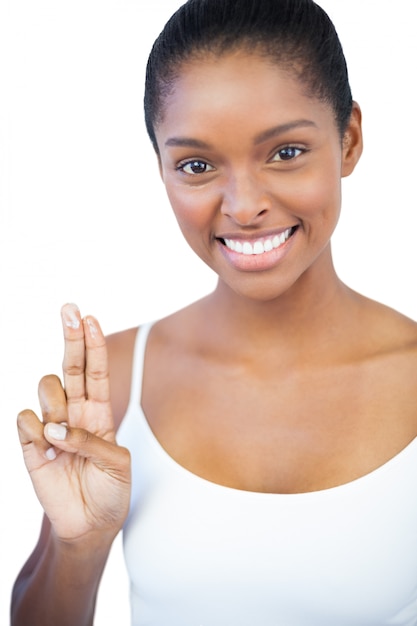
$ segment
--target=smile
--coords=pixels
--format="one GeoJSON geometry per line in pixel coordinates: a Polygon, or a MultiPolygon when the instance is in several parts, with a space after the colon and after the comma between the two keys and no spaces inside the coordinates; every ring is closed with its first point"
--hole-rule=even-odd
{"type": "Polygon", "coordinates": [[[296,230],[296,227],[292,227],[272,237],[266,237],[250,242],[246,240],[241,240],[226,238],[222,240],[227,248],[237,253],[249,256],[252,255],[261,255],[278,248],[284,244],[296,230]]]}

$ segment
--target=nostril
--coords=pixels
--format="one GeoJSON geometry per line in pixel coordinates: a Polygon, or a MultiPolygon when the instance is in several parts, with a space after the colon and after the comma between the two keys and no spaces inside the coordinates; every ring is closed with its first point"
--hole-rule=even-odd
{"type": "Polygon", "coordinates": [[[245,226],[258,223],[266,217],[272,208],[272,203],[270,198],[266,195],[260,195],[256,194],[250,189],[242,189],[239,194],[235,193],[225,194],[222,201],[221,212],[229,217],[238,224],[245,226]]]}

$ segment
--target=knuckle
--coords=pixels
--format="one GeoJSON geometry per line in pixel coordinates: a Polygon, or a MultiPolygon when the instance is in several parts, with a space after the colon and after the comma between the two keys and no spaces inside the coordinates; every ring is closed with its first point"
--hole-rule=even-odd
{"type": "Polygon", "coordinates": [[[71,439],[72,442],[84,446],[92,441],[93,435],[88,431],[84,429],[73,428],[68,430],[68,439],[71,439]]]}
{"type": "Polygon", "coordinates": [[[25,410],[20,411],[17,416],[17,425],[19,430],[23,430],[26,428],[27,424],[33,416],[34,415],[32,410],[28,409],[23,409],[25,410]]]}
{"type": "Polygon", "coordinates": [[[58,376],[54,374],[49,374],[44,376],[40,379],[39,384],[38,386],[39,390],[45,390],[49,389],[54,386],[62,384],[58,376]]]}
{"type": "Polygon", "coordinates": [[[54,421],[56,421],[62,414],[64,409],[58,405],[54,405],[53,404],[49,405],[43,406],[42,411],[42,415],[44,419],[45,422],[54,421]]]}
{"type": "Polygon", "coordinates": [[[131,454],[129,450],[127,448],[123,447],[119,447],[121,458],[123,462],[127,465],[129,465],[131,461],[131,454]]]}
{"type": "Polygon", "coordinates": [[[64,360],[63,365],[63,369],[64,373],[70,376],[76,376],[80,375],[84,373],[84,364],[80,362],[76,363],[72,362],[70,363],[64,360]]]}
{"type": "Polygon", "coordinates": [[[34,444],[37,446],[42,446],[43,442],[43,430],[42,426],[34,412],[30,409],[26,409],[18,413],[17,420],[17,425],[20,442],[22,446],[26,446],[29,444],[34,444]]]}
{"type": "Polygon", "coordinates": [[[45,406],[42,409],[42,415],[44,419],[45,422],[53,421],[53,418],[55,413],[51,407],[45,406]]]}
{"type": "Polygon", "coordinates": [[[96,381],[100,381],[106,379],[107,377],[107,371],[101,368],[94,368],[94,367],[88,369],[88,376],[92,379],[96,381]]]}
{"type": "Polygon", "coordinates": [[[66,397],[59,376],[54,375],[43,376],[39,384],[38,393],[43,416],[46,421],[53,420],[65,414],[66,408],[66,397]]]}

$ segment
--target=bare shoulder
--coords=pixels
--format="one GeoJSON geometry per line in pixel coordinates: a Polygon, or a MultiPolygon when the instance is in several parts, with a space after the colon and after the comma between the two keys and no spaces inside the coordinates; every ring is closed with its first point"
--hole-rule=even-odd
{"type": "MultiPolygon", "coordinates": [[[[118,428],[127,410],[130,396],[133,357],[135,341],[139,327],[135,327],[106,336],[109,364],[111,401],[116,429],[118,428]]],[[[173,342],[179,337],[183,338],[186,330],[195,326],[195,318],[194,309],[199,307],[197,302],[184,308],[164,318],[157,320],[152,327],[152,331],[149,343],[152,355],[163,353],[172,349],[173,342]]]]}
{"type": "Polygon", "coordinates": [[[106,337],[106,341],[108,352],[109,364],[110,382],[111,400],[116,429],[118,428],[123,418],[128,406],[130,392],[134,343],[138,328],[132,328],[119,332],[115,333],[106,337]]]}
{"type": "Polygon", "coordinates": [[[378,390],[378,395],[387,394],[391,397],[397,397],[398,406],[408,409],[412,407],[410,416],[415,428],[417,417],[415,410],[415,403],[417,399],[417,323],[403,314],[385,305],[363,298],[360,303],[356,318],[355,328],[358,336],[357,351],[361,365],[369,368],[378,390]]]}
{"type": "Polygon", "coordinates": [[[374,341],[377,347],[379,344],[381,352],[407,352],[417,354],[417,324],[415,321],[401,313],[385,305],[369,300],[365,300],[364,310],[365,312],[364,321],[366,320],[365,328],[369,334],[370,339],[374,341]]]}
{"type": "Polygon", "coordinates": [[[386,440],[390,446],[396,441],[395,447],[400,450],[417,435],[417,323],[403,314],[385,305],[369,300],[363,299],[358,310],[356,328],[360,337],[359,342],[364,349],[355,369],[360,377],[360,383],[370,414],[378,415],[380,434],[386,433],[386,440]]]}

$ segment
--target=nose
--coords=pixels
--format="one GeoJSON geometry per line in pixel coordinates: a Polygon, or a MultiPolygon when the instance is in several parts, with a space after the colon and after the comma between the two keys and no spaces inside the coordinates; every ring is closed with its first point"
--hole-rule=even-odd
{"type": "Polygon", "coordinates": [[[231,176],[228,181],[223,193],[221,212],[232,219],[236,223],[241,226],[246,226],[255,225],[271,210],[271,199],[261,183],[253,174],[243,172],[238,175],[231,176]]]}

